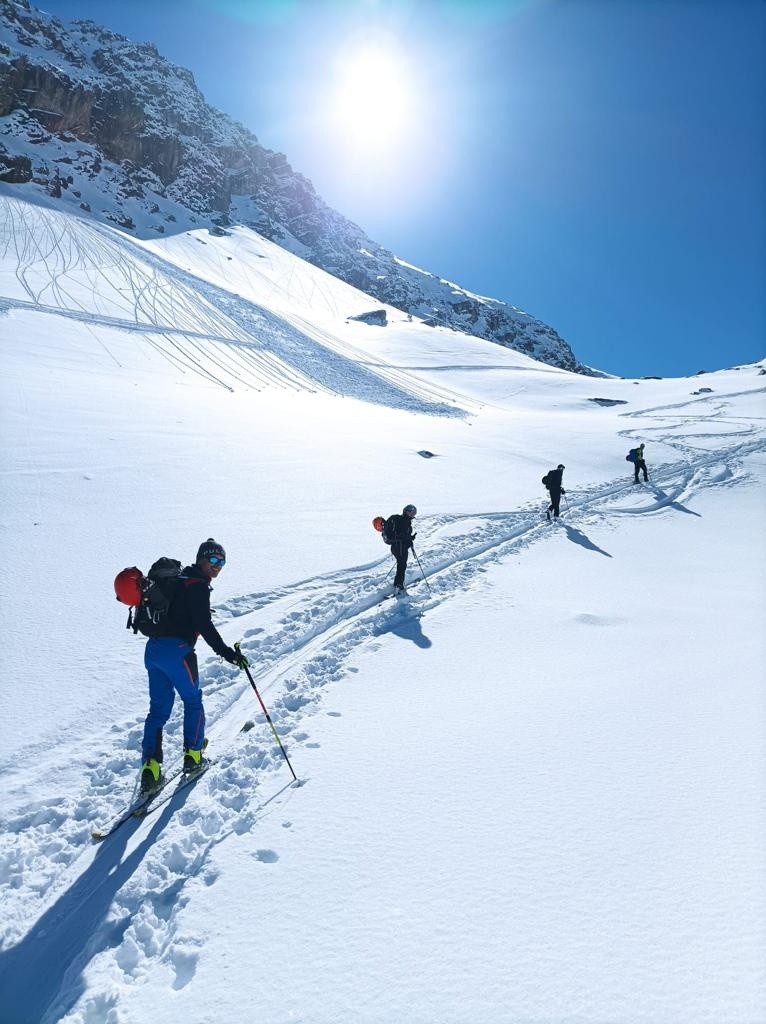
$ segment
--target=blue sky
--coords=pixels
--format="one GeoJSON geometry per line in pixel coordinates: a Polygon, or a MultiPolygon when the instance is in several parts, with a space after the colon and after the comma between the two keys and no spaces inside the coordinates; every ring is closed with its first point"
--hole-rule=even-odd
{"type": "Polygon", "coordinates": [[[309,177],[325,200],[402,258],[478,292],[507,300],[553,325],[584,362],[625,376],[686,374],[755,360],[766,354],[766,2],[752,0],[399,0],[41,0],[39,7],[63,18],[91,18],[139,41],[152,40],[166,57],[191,69],[207,100],[244,123],[266,147],[285,152],[293,167],[309,177]],[[386,119],[376,139],[340,129],[328,116],[337,71],[375,39],[398,58],[406,102],[398,135],[386,119]]]}

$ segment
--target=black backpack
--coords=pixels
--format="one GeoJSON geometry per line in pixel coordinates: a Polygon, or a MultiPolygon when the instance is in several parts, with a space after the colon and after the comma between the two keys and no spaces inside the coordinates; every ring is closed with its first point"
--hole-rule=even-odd
{"type": "Polygon", "coordinates": [[[142,596],[141,603],[134,608],[132,618],[129,614],[128,628],[132,628],[135,633],[140,632],[148,638],[175,635],[169,623],[169,613],[174,600],[183,584],[182,562],[163,556],[152,565],[147,576],[141,586],[142,596]]]}
{"type": "Polygon", "coordinates": [[[382,531],[382,538],[384,542],[389,545],[393,544],[397,539],[394,524],[392,521],[394,517],[390,516],[384,523],[382,531]]]}
{"type": "Polygon", "coordinates": [[[549,488],[549,474],[546,474],[542,479],[542,484],[547,488],[549,488]]]}

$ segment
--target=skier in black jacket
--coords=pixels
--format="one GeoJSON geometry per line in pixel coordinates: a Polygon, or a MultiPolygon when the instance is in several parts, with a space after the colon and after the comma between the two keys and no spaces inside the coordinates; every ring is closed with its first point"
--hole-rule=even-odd
{"type": "Polygon", "coordinates": [[[404,584],[409,551],[412,547],[416,534],[412,532],[412,521],[417,513],[416,506],[409,504],[404,507],[401,515],[397,514],[390,516],[385,525],[386,535],[393,537],[391,544],[391,552],[396,560],[396,572],[394,582],[394,594],[402,594],[406,592],[404,584]]]}
{"type": "Polygon", "coordinates": [[[644,481],[648,483],[648,473],[644,455],[645,444],[641,443],[638,447],[630,450],[628,460],[634,462],[634,484],[639,484],[639,472],[643,470],[644,481]]]}
{"type": "Polygon", "coordinates": [[[213,651],[228,662],[241,668],[248,664],[247,659],[225,643],[212,622],[210,606],[211,581],[217,578],[226,561],[225,550],[214,539],[210,538],[199,547],[195,564],[184,568],[179,588],[168,611],[166,635],[153,637],[147,641],[144,659],[149,678],[150,708],[145,723],[142,748],[141,790],[148,793],[159,785],[163,758],[162,743],[163,729],[171,713],[177,691],[184,702],[184,772],[193,771],[201,766],[205,739],[205,716],[200,686],[195,644],[200,634],[213,651]]]}
{"type": "Polygon", "coordinates": [[[550,503],[546,511],[548,521],[551,521],[551,511],[553,513],[554,518],[558,518],[559,514],[561,495],[566,493],[562,486],[562,477],[565,467],[563,464],[559,464],[556,469],[550,470],[546,475],[543,481],[549,492],[550,499],[550,503]]]}

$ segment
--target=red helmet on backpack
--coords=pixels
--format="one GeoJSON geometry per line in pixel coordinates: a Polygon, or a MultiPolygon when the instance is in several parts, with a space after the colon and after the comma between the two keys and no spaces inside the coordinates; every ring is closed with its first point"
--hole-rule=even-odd
{"type": "Polygon", "coordinates": [[[116,577],[114,581],[114,587],[117,600],[126,605],[137,606],[141,604],[143,595],[144,576],[140,569],[134,566],[122,570],[116,577]]]}

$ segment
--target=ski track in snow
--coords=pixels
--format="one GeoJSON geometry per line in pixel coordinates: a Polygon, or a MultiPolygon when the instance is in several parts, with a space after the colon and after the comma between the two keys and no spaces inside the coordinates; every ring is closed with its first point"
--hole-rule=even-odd
{"type": "MultiPolygon", "coordinates": [[[[75,765],[58,765],[49,751],[35,749],[2,766],[9,812],[0,824],[0,892],[6,914],[0,930],[0,979],[13,1005],[23,1006],[29,1020],[53,1022],[70,1013],[84,991],[83,970],[98,957],[116,984],[140,983],[160,961],[177,990],[193,979],[200,948],[198,939],[180,931],[179,915],[198,889],[215,884],[214,848],[230,836],[256,832],[260,817],[280,811],[299,796],[245,676],[216,659],[207,659],[201,670],[211,748],[219,763],[143,822],[136,818],[96,848],[90,844],[91,829],[109,821],[133,796],[144,717],[115,721],[110,733],[79,736],[79,748],[89,753],[75,765]],[[34,792],[49,792],[47,800],[26,800],[20,781],[35,772],[34,792]],[[256,728],[240,731],[249,719],[256,728]]],[[[624,439],[662,443],[677,452],[676,462],[650,467],[651,483],[634,487],[627,462],[623,478],[566,494],[563,523],[549,526],[541,512],[544,500],[510,512],[447,514],[420,517],[421,559],[430,590],[420,581],[408,602],[380,601],[390,590],[391,560],[385,552],[368,564],[335,571],[264,592],[245,593],[217,607],[217,621],[239,621],[253,673],[298,774],[314,716],[325,712],[332,687],[350,679],[348,656],[390,632],[427,647],[424,620],[439,604],[481,584],[487,569],[564,529],[569,540],[604,556],[610,555],[587,537],[589,524],[618,529],[621,517],[665,513],[697,515],[687,503],[700,488],[738,486],[749,479],[742,460],[766,449],[763,426],[756,417],[728,416],[730,395],[713,394],[624,414],[624,439]]],[[[459,416],[471,403],[384,362],[366,365],[359,352],[294,314],[277,314],[197,278],[126,240],[118,246],[100,225],[78,223],[75,233],[58,214],[12,201],[0,206],[0,248],[18,262],[14,294],[0,300],[3,308],[23,308],[130,331],[180,371],[198,374],[220,385],[322,390],[418,412],[459,416]]],[[[105,1020],[118,998],[107,989],[88,995],[76,1013],[76,1021],[105,1020]]],[[[166,729],[168,751],[181,748],[181,718],[178,706],[166,729]]],[[[258,849],[255,854],[265,866],[279,859],[279,850],[258,849]]],[[[414,559],[407,578],[420,577],[414,559]]]]}
{"type": "MultiPolygon", "coordinates": [[[[111,958],[109,969],[118,983],[140,982],[159,959],[168,970],[171,985],[180,989],[192,979],[199,953],[197,940],[177,930],[178,915],[197,890],[217,881],[210,853],[231,834],[255,833],[260,816],[282,810],[298,794],[244,675],[215,659],[201,667],[210,739],[218,763],[206,775],[144,821],[130,822],[96,848],[90,845],[91,828],[105,823],[131,799],[143,719],[115,722],[111,736],[84,737],[81,746],[90,752],[85,772],[56,775],[55,767],[41,759],[39,790],[53,777],[56,791],[49,800],[26,803],[14,789],[14,764],[5,764],[6,790],[20,802],[17,811],[4,820],[0,852],[0,888],[7,913],[0,941],[4,950],[0,971],[18,997],[23,992],[31,1020],[56,1021],[74,1006],[83,990],[82,972],[94,956],[111,958]],[[44,978],[27,976],[43,954],[50,968],[44,978]],[[247,719],[256,721],[255,729],[240,731],[247,719]]],[[[421,581],[408,602],[380,601],[390,591],[384,575],[392,563],[387,554],[368,564],[328,573],[267,592],[246,593],[217,607],[217,620],[242,620],[243,647],[277,729],[300,777],[301,748],[311,744],[311,717],[324,711],[331,687],[350,677],[345,662],[356,649],[391,631],[422,646],[429,644],[421,622],[431,609],[479,584],[488,567],[516,555],[564,527],[570,540],[608,556],[586,536],[588,524],[618,528],[620,516],[676,512],[697,515],[685,504],[700,488],[737,486],[749,479],[742,460],[766,449],[763,427],[754,420],[725,418],[728,395],[622,415],[641,420],[640,431],[626,428],[624,438],[642,437],[674,447],[680,460],[655,467],[648,486],[624,478],[569,494],[561,525],[548,525],[537,503],[513,512],[448,514],[423,517],[419,531],[426,548],[420,556],[431,591],[421,581]],[[704,442],[726,445],[715,451],[706,450],[704,442]],[[679,411],[693,404],[692,415],[679,411]]],[[[104,1019],[112,1004],[104,993],[88,996],[77,1020],[104,1019]]],[[[181,749],[180,715],[177,708],[167,727],[167,750],[181,749]]],[[[257,856],[265,865],[278,859],[279,851],[258,849],[257,856]]],[[[407,579],[419,578],[414,558],[407,579]]]]}

